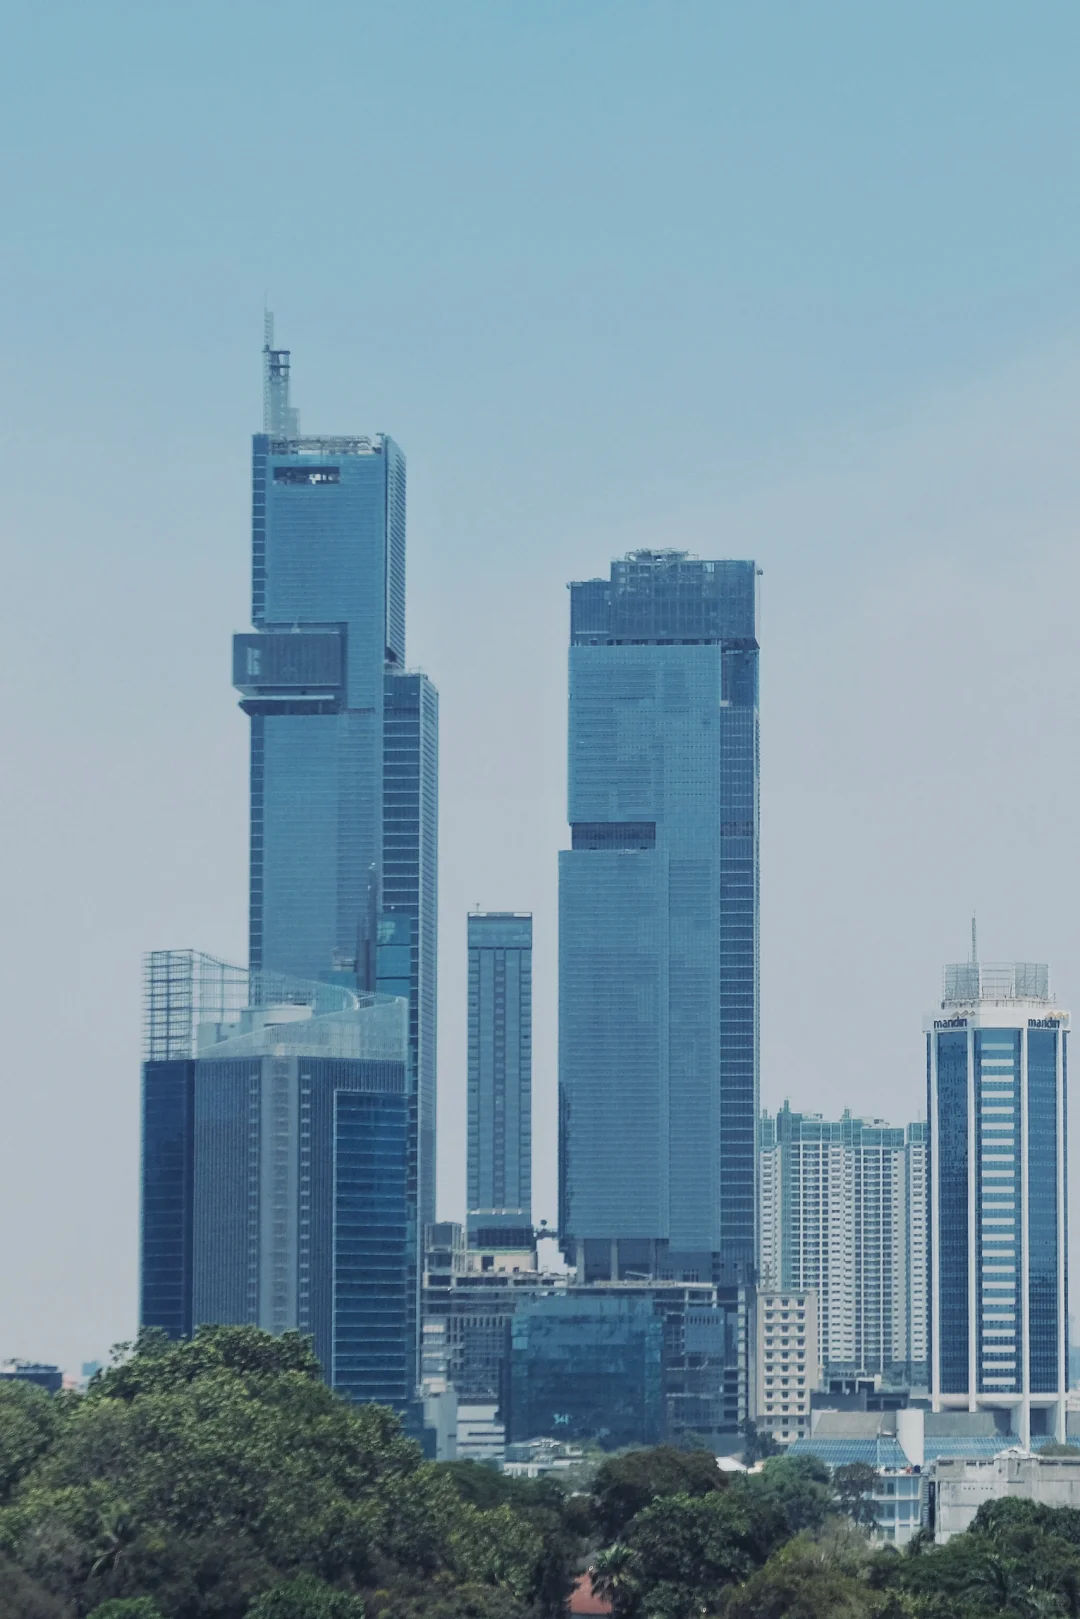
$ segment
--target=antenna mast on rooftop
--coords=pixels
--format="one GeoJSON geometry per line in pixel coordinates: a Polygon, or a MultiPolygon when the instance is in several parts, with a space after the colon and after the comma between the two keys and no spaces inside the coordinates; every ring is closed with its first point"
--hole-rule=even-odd
{"type": "Polygon", "coordinates": [[[264,308],[263,385],[263,431],[275,439],[290,439],[299,437],[298,411],[290,405],[290,351],[274,348],[274,321],[272,312],[264,308]]]}
{"type": "Polygon", "coordinates": [[[971,962],[974,967],[978,965],[977,929],[976,916],[973,911],[971,926],[971,962]]]}

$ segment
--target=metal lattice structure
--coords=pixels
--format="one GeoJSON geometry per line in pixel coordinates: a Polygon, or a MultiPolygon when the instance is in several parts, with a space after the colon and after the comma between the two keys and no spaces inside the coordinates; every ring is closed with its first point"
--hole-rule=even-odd
{"type": "Polygon", "coordinates": [[[238,1024],[243,1013],[255,1008],[279,1005],[308,1006],[316,1017],[357,1010],[361,1001],[353,991],[335,984],[303,980],[267,972],[255,972],[197,951],[187,949],[150,951],[144,959],[143,1057],[146,1062],[193,1058],[197,1055],[201,1027],[238,1024]]]}

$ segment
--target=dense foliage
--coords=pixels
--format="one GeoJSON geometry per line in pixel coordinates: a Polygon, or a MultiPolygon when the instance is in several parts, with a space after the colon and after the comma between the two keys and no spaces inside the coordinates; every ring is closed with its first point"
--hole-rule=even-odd
{"type": "Polygon", "coordinates": [[[295,1334],[276,1339],[248,1328],[214,1328],[179,1346],[148,1334],[81,1396],[50,1396],[24,1384],[0,1384],[0,1619],[559,1619],[578,1572],[588,1567],[620,1619],[903,1619],[1080,1618],[1080,1513],[1011,1499],[981,1508],[972,1531],[936,1548],[921,1535],[905,1554],[874,1548],[865,1533],[870,1475],[856,1467],[829,1472],[807,1456],[771,1456],[755,1474],[721,1472],[708,1452],[661,1447],[605,1457],[588,1486],[514,1479],[473,1463],[428,1464],[388,1410],[352,1407],[324,1387],[307,1343],[295,1334]]]}
{"type": "MultiPolygon", "coordinates": [[[[397,1619],[419,1613],[516,1616],[559,1607],[585,1547],[573,1528],[573,1511],[561,1493],[500,1479],[485,1499],[473,1499],[454,1472],[425,1462],[392,1413],[379,1407],[353,1407],[326,1388],[307,1343],[295,1334],[276,1339],[248,1328],[214,1328],[179,1346],[147,1334],[132,1354],[94,1380],[87,1395],[52,1398],[24,1385],[0,1387],[0,1550],[40,1592],[42,1619],[88,1615],[105,1605],[149,1597],[163,1619],[355,1619],[364,1611],[397,1619]]],[[[140,1608],[104,1606],[102,1619],[144,1619],[140,1608]]]]}

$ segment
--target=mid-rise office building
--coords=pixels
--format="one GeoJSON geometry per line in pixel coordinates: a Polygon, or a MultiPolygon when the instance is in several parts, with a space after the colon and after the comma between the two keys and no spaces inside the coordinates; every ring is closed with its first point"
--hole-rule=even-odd
{"type": "Polygon", "coordinates": [[[16,1359],[0,1363],[0,1382],[25,1382],[40,1388],[51,1394],[59,1393],[64,1384],[64,1375],[61,1369],[54,1365],[16,1359]]]}
{"type": "Polygon", "coordinates": [[[747,561],[701,561],[681,551],[642,550],[612,564],[610,578],[572,583],[569,670],[569,814],[572,847],[560,855],[559,989],[560,1005],[560,1238],[581,1282],[650,1277],[752,1286],[755,1263],[758,1073],[758,705],[755,565],[747,561]]]}
{"type": "Polygon", "coordinates": [[[522,1302],[510,1325],[508,1436],[514,1442],[536,1438],[597,1439],[608,1449],[629,1445],[656,1445],[664,1437],[664,1325],[648,1296],[601,1296],[593,1289],[572,1288],[543,1297],[522,1302]]]}
{"type": "MultiPolygon", "coordinates": [[[[601,1436],[609,1426],[603,1354],[611,1326],[611,1300],[626,1300],[631,1314],[647,1307],[661,1326],[663,1378],[661,1432],[674,1442],[690,1434],[722,1444],[738,1434],[751,1410],[748,1345],[753,1329],[753,1297],[751,1288],[724,1289],[711,1284],[653,1280],[575,1284],[567,1275],[538,1271],[533,1264],[510,1267],[511,1253],[489,1255],[467,1248],[462,1227],[448,1222],[429,1227],[425,1261],[423,1301],[426,1340],[437,1346],[439,1372],[466,1403],[494,1401],[507,1410],[515,1355],[512,1325],[519,1312],[552,1297],[572,1297],[553,1340],[565,1361],[578,1346],[582,1367],[593,1364],[594,1370],[575,1396],[575,1432],[601,1436]]],[[[537,1407],[522,1417],[522,1423],[542,1420],[537,1407]]],[[[542,1427],[525,1437],[541,1438],[550,1431],[542,1427]]]]}
{"type": "Polygon", "coordinates": [[[269,322],[264,357],[264,431],[253,440],[252,631],[234,637],[234,682],[250,720],[250,968],[310,980],[334,981],[369,993],[376,988],[376,949],[385,912],[396,942],[409,934],[410,1049],[420,1111],[421,1212],[426,1221],[434,1218],[437,705],[433,689],[423,677],[405,675],[405,458],[389,436],[302,435],[289,395],[290,353],[275,348],[269,322]]]}
{"type": "Polygon", "coordinates": [[[468,916],[468,1057],[467,1078],[468,1156],[467,1161],[468,1233],[471,1246],[483,1249],[527,1249],[533,1245],[531,1190],[532,916],[525,913],[477,913],[468,916]]]}
{"type": "Polygon", "coordinates": [[[142,1122],[141,1322],[181,1339],[202,1323],[254,1324],[277,1334],[291,1328],[310,1335],[328,1382],[350,1398],[408,1408],[418,1383],[419,1313],[416,1096],[408,1052],[408,1006],[404,1000],[358,993],[342,985],[247,971],[191,951],[157,951],[147,957],[142,1122]]]}
{"type": "Polygon", "coordinates": [[[469,1403],[501,1402],[505,1394],[508,1362],[510,1321],[522,1300],[536,1294],[567,1289],[568,1278],[538,1271],[532,1250],[518,1254],[519,1264],[505,1263],[513,1256],[479,1252],[467,1246],[465,1229],[459,1222],[439,1222],[427,1227],[423,1275],[423,1313],[425,1326],[445,1357],[445,1375],[462,1400],[469,1403]]]}
{"type": "Polygon", "coordinates": [[[925,1381],[927,1354],[926,1270],[927,1260],[927,1126],[919,1121],[903,1128],[845,1114],[828,1122],[819,1115],[793,1112],[787,1104],[773,1117],[763,1112],[760,1125],[760,1266],[763,1286],[792,1292],[811,1289],[816,1293],[822,1361],[828,1371],[897,1375],[906,1380],[925,1381]]]}
{"type": "Polygon", "coordinates": [[[762,1288],[756,1292],[757,1320],[755,1339],[756,1363],[754,1417],[758,1429],[784,1445],[811,1434],[811,1394],[819,1387],[822,1374],[816,1293],[812,1290],[785,1291],[762,1288]]]}
{"type": "Polygon", "coordinates": [[[1067,1374],[1066,1061],[1069,1015],[1054,1004],[1045,963],[984,964],[974,960],[945,968],[942,1004],[926,1019],[928,1104],[930,1127],[930,1263],[931,1393],[934,1409],[986,1409],[1025,1446],[1040,1433],[1065,1440],[1067,1374]]]}

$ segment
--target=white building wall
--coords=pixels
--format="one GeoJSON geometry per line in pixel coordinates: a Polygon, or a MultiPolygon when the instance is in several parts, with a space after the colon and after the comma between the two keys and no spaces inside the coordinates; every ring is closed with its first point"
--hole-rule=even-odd
{"type": "Polygon", "coordinates": [[[881,1370],[890,1364],[927,1359],[926,1215],[926,1148],[906,1131],[904,1145],[848,1145],[836,1140],[802,1139],[797,1130],[792,1142],[767,1146],[761,1153],[760,1249],[762,1284],[814,1290],[818,1294],[821,1349],[824,1364],[881,1370]]]}

